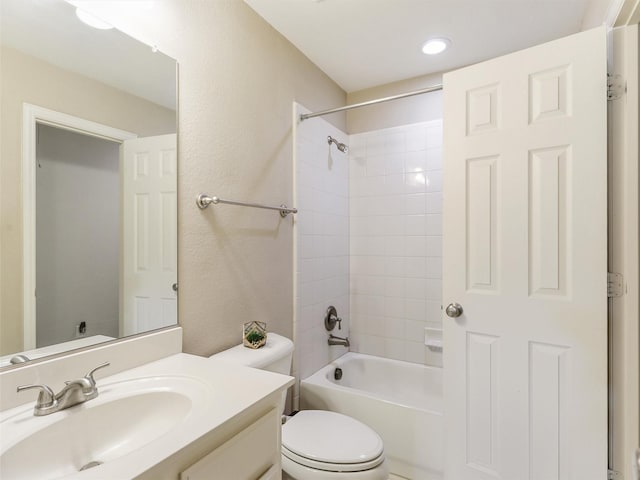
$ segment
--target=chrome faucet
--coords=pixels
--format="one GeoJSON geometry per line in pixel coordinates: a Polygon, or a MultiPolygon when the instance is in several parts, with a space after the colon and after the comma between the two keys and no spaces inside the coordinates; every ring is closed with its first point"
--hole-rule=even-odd
{"type": "Polygon", "coordinates": [[[107,362],[93,369],[82,378],[65,382],[65,386],[58,394],[54,394],[50,387],[46,385],[25,385],[17,387],[17,393],[29,389],[39,389],[40,391],[34,409],[34,416],[42,416],[51,414],[97,397],[98,393],[96,382],[93,376],[96,371],[111,365],[107,362]]]}
{"type": "Polygon", "coordinates": [[[328,344],[331,345],[339,345],[347,347],[350,347],[350,343],[348,337],[339,337],[332,334],[329,335],[328,344]]]}

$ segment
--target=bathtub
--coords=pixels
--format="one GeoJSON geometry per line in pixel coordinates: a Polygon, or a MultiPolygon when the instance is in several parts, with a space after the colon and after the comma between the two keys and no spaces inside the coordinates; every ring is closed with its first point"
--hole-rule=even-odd
{"type": "Polygon", "coordinates": [[[382,437],[386,456],[391,473],[413,480],[442,480],[444,455],[443,447],[442,384],[442,369],[405,362],[349,352],[301,382],[300,391],[300,404],[302,409],[313,409],[330,410],[351,416],[369,425],[382,437]],[[342,368],[342,380],[334,380],[335,367],[342,368]]]}

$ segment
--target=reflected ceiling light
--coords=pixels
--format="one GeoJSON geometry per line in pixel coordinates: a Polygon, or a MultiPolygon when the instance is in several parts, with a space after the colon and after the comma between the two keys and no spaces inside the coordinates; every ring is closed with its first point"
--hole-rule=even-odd
{"type": "Polygon", "coordinates": [[[435,55],[441,53],[446,50],[451,43],[449,39],[443,38],[433,38],[424,43],[422,47],[422,53],[429,55],[435,55]]]}
{"type": "Polygon", "coordinates": [[[76,16],[84,23],[94,28],[105,30],[114,28],[112,25],[77,7],[76,10],[76,16]]]}

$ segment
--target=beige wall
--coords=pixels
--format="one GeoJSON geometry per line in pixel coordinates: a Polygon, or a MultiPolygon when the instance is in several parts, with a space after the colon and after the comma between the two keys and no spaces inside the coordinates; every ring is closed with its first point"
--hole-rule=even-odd
{"type": "MultiPolygon", "coordinates": [[[[442,118],[442,90],[429,93],[351,110],[347,114],[347,129],[350,134],[355,134],[369,131],[434,120],[442,118]]],[[[371,100],[418,90],[442,83],[442,74],[433,74],[400,81],[367,89],[349,93],[347,100],[348,104],[355,104],[371,100]]]]}
{"type": "MultiPolygon", "coordinates": [[[[241,200],[276,204],[291,203],[293,195],[292,135],[292,101],[296,100],[313,110],[343,105],[347,97],[341,89],[241,0],[158,0],[148,18],[110,17],[111,22],[136,38],[158,46],[160,50],[177,59],[180,65],[179,88],[179,319],[184,331],[184,352],[207,355],[240,343],[242,323],[251,320],[265,320],[270,330],[291,337],[293,312],[293,249],[292,218],[281,219],[277,212],[222,205],[200,211],[195,205],[195,198],[201,193],[241,200]]],[[[332,120],[344,129],[344,117],[332,120]]]]}
{"type": "Polygon", "coordinates": [[[99,82],[59,68],[10,48],[1,48],[0,53],[0,70],[2,79],[0,87],[0,287],[0,352],[7,354],[22,350],[22,249],[21,168],[22,103],[29,103],[136,133],[141,136],[154,135],[175,131],[175,112],[115,89],[99,82]]]}

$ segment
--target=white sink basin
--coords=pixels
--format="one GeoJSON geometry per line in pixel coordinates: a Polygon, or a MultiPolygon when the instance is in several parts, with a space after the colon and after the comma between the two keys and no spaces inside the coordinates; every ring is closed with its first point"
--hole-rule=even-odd
{"type": "Polygon", "coordinates": [[[15,479],[48,479],[78,476],[83,477],[90,472],[97,474],[107,465],[169,435],[179,435],[188,417],[205,409],[211,395],[211,386],[197,379],[184,376],[153,376],[102,384],[98,379],[99,395],[96,399],[44,417],[33,417],[33,402],[1,413],[0,424],[3,439],[0,454],[0,478],[15,479]]]}

